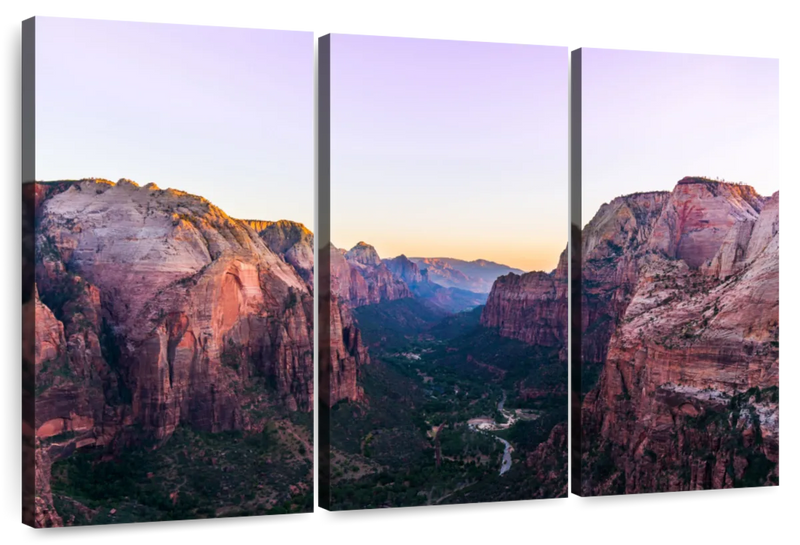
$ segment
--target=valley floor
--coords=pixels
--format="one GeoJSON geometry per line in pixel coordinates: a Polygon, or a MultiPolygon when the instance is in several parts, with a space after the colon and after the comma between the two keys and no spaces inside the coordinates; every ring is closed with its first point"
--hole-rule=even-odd
{"type": "Polygon", "coordinates": [[[341,402],[332,409],[332,508],[351,509],[526,499],[566,495],[566,449],[554,448],[556,457],[563,458],[563,467],[543,472],[535,453],[560,422],[566,422],[566,367],[554,354],[498,335],[477,325],[480,308],[406,330],[396,325],[409,322],[401,317],[415,303],[394,301],[356,310],[357,317],[371,351],[372,363],[363,367],[361,377],[366,399],[363,403],[341,402]],[[525,398],[523,392],[534,387],[545,394],[525,398]]]}

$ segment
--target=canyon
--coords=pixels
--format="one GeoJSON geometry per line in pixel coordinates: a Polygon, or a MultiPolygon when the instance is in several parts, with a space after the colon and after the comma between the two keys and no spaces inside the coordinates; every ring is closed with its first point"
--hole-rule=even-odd
{"type": "MultiPolygon", "coordinates": [[[[595,495],[770,485],[778,483],[778,349],[779,193],[764,198],[750,186],[688,176],[677,182],[673,190],[637,193],[617,198],[603,205],[581,231],[581,281],[580,352],[573,355],[579,372],[574,374],[582,423],[579,436],[580,468],[575,493],[595,495]]],[[[557,269],[551,273],[511,274],[497,278],[481,317],[481,324],[496,329],[500,335],[542,345],[565,343],[567,330],[566,259],[563,253],[557,269]]]]}
{"type": "MultiPolygon", "coordinates": [[[[35,246],[28,308],[34,317],[30,351],[35,383],[30,439],[35,453],[35,525],[50,526],[190,518],[236,513],[269,514],[307,509],[311,492],[311,443],[307,415],[313,406],[313,349],[314,235],[301,224],[287,220],[236,220],[200,196],[124,179],[115,182],[92,179],[34,183],[26,193],[34,218],[29,236],[35,246]],[[239,503],[236,493],[253,499],[239,503]],[[101,472],[116,476],[97,480],[101,472]]],[[[404,256],[382,260],[372,246],[362,242],[347,252],[334,248],[331,258],[330,400],[369,403],[362,378],[371,357],[356,316],[358,309],[411,300],[436,320],[484,304],[487,295],[435,284],[425,270],[404,256]]]]}
{"type": "MultiPolygon", "coordinates": [[[[311,493],[311,429],[302,423],[313,407],[313,353],[314,235],[300,223],[235,219],[201,197],[124,179],[39,182],[23,190],[35,219],[22,243],[35,248],[23,311],[34,324],[22,352],[32,365],[34,411],[25,425],[36,461],[33,517],[38,526],[59,526],[85,520],[119,521],[64,491],[65,474],[145,450],[172,462],[188,451],[215,466],[228,449],[272,448],[248,510],[265,513],[304,505],[300,498],[311,493]]],[[[620,196],[600,208],[581,233],[580,493],[586,495],[758,486],[779,483],[779,193],[764,198],[749,186],[691,177],[680,180],[673,190],[620,196]]],[[[347,250],[330,247],[330,406],[340,411],[333,418],[364,432],[346,459],[365,475],[362,486],[381,478],[376,469],[429,455],[420,427],[437,427],[447,447],[463,442],[478,458],[500,455],[492,444],[470,443],[462,433],[471,411],[493,411],[501,395],[539,416],[531,422],[515,424],[503,438],[519,456],[505,475],[471,468],[472,488],[424,497],[431,503],[556,496],[566,487],[566,363],[568,338],[568,257],[565,250],[553,272],[522,272],[481,260],[469,264],[444,258],[385,258],[364,241],[347,250]],[[443,410],[444,383],[451,409],[443,410]]],[[[138,518],[142,506],[130,505],[119,509],[136,520],[196,515],[206,509],[175,483],[173,509],[138,518]]],[[[432,459],[416,464],[433,472],[432,459]]]]}

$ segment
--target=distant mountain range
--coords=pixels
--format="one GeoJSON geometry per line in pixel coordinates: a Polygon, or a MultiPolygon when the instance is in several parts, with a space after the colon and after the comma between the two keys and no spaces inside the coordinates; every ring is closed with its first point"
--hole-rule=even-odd
{"type": "Polygon", "coordinates": [[[403,255],[388,259],[381,259],[374,247],[364,242],[360,242],[348,251],[334,249],[331,259],[333,290],[338,297],[348,302],[351,308],[409,297],[416,297],[422,300],[429,306],[448,313],[459,312],[484,304],[488,293],[481,293],[455,287],[447,287],[433,281],[428,275],[428,270],[421,270],[418,265],[403,255]]]}
{"type": "Polygon", "coordinates": [[[452,258],[435,257],[431,258],[425,257],[410,257],[410,261],[418,265],[421,270],[427,270],[428,278],[441,286],[461,289],[479,293],[489,293],[495,280],[499,277],[512,272],[519,275],[524,274],[525,271],[505,265],[482,259],[468,261],[452,258]]]}

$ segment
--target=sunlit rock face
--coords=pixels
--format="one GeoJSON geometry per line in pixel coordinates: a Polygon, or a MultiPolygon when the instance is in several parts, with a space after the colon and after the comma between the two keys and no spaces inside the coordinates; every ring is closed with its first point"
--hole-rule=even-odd
{"type": "Polygon", "coordinates": [[[584,230],[583,366],[597,361],[602,367],[598,384],[587,394],[583,402],[582,491],[587,495],[733,487],[778,483],[778,217],[779,195],[763,198],[748,186],[686,177],[671,192],[636,195],[639,204],[649,203],[646,214],[631,212],[631,197],[622,197],[603,207],[584,230]],[[597,240],[614,240],[606,251],[597,240]]]}
{"type": "Polygon", "coordinates": [[[234,219],[201,197],[174,190],[160,190],[153,184],[141,187],[130,181],[87,180],[40,185],[36,235],[37,259],[36,276],[42,321],[37,334],[37,385],[48,385],[37,397],[37,427],[41,436],[88,427],[96,441],[105,441],[124,425],[134,422],[157,437],[166,439],[181,422],[206,431],[247,428],[248,419],[241,409],[241,398],[255,375],[269,377],[272,401],[291,410],[310,411],[313,405],[313,300],[310,288],[294,266],[270,248],[248,223],[234,219]]]}
{"type": "Polygon", "coordinates": [[[283,256],[285,260],[295,268],[303,279],[313,287],[314,263],[314,235],[302,224],[286,220],[274,221],[244,220],[247,224],[255,230],[266,244],[274,253],[283,256]]]}
{"type": "MultiPolygon", "coordinates": [[[[581,364],[584,371],[595,368],[600,380],[590,383],[583,405],[583,492],[587,495],[745,486],[778,483],[778,257],[779,193],[763,198],[749,186],[685,177],[672,192],[646,192],[620,197],[602,206],[582,232],[581,364]]],[[[480,323],[498,329],[499,334],[543,346],[566,342],[566,265],[563,254],[558,268],[551,273],[510,274],[496,279],[480,323]]]]}

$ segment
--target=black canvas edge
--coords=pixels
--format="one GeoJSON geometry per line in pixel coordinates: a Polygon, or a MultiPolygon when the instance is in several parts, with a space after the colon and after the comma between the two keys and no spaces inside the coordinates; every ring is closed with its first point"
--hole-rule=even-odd
{"type": "Polygon", "coordinates": [[[330,421],[330,347],[331,281],[330,259],[331,243],[330,218],[330,33],[318,39],[317,162],[317,221],[315,238],[318,254],[317,270],[318,280],[316,287],[319,299],[318,316],[318,345],[317,350],[319,366],[318,441],[318,493],[317,504],[324,509],[331,510],[331,481],[330,452],[331,444],[330,421]]]}
{"type": "Polygon", "coordinates": [[[581,416],[581,348],[581,318],[582,314],[581,295],[582,260],[581,251],[581,228],[582,182],[581,159],[582,148],[581,129],[581,57],[582,49],[571,51],[571,58],[569,92],[569,205],[570,227],[569,243],[570,251],[570,272],[569,276],[570,288],[569,308],[570,326],[569,336],[570,348],[570,367],[571,379],[570,390],[571,408],[570,431],[571,448],[570,457],[570,471],[571,493],[581,496],[581,443],[582,439],[581,416]]]}
{"type": "Polygon", "coordinates": [[[22,522],[31,527],[35,526],[35,371],[34,339],[35,335],[34,274],[35,247],[34,242],[35,212],[35,197],[32,184],[35,180],[35,36],[35,18],[30,18],[22,22],[21,100],[22,104],[21,119],[21,229],[20,233],[22,260],[21,282],[22,386],[22,473],[22,522]]]}
{"type": "MultiPolygon", "coordinates": [[[[283,516],[253,517],[204,521],[189,521],[165,523],[145,523],[133,525],[114,525],[56,529],[62,532],[110,531],[114,532],[151,531],[156,527],[158,532],[173,528],[185,531],[192,527],[205,531],[214,527],[220,529],[240,531],[248,526],[262,528],[266,525],[279,526],[283,521],[300,524],[309,519],[308,515],[287,515],[283,516]]],[[[426,516],[435,517],[432,521],[446,513],[451,512],[466,516],[471,513],[487,515],[486,509],[500,508],[505,515],[529,513],[532,506],[550,502],[546,500],[538,501],[421,508],[399,508],[384,510],[353,511],[337,513],[340,517],[357,516],[362,520],[364,516],[371,517],[396,517],[411,516],[413,521],[417,521],[426,516]]],[[[737,501],[777,499],[781,489],[777,488],[731,490],[590,498],[582,498],[581,501],[613,502],[618,501],[639,501],[679,499],[718,501],[724,500],[737,501]]],[[[26,131],[25,99],[24,82],[21,100],[23,104],[23,158],[26,149],[31,150],[32,146],[27,143],[31,138],[26,131]]],[[[777,54],[779,47],[766,44],[762,42],[757,46],[763,50],[759,54],[777,54]]],[[[650,38],[633,42],[626,38],[627,43],[624,47],[633,47],[649,40],[648,47],[653,45],[654,40],[650,38]]],[[[724,52],[718,44],[692,48],[708,51],[724,52]]],[[[752,43],[741,49],[727,49],[729,53],[752,51],[752,43]]],[[[505,39],[513,32],[496,32],[492,36],[497,39],[505,39]]],[[[454,35],[488,35],[483,31],[479,33],[468,32],[448,33],[454,35]]],[[[689,45],[692,39],[687,39],[682,45],[681,49],[689,45]]],[[[315,479],[319,475],[315,464],[315,479]]],[[[516,41],[530,39],[517,37],[516,41]]],[[[675,43],[662,48],[674,47],[675,43]]],[[[15,311],[13,320],[19,316],[15,311]]],[[[406,29],[405,33],[414,34],[406,29]]],[[[23,57],[23,74],[25,62],[23,57]]],[[[315,232],[315,240],[319,236],[315,232]]]]}

